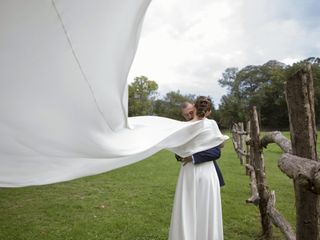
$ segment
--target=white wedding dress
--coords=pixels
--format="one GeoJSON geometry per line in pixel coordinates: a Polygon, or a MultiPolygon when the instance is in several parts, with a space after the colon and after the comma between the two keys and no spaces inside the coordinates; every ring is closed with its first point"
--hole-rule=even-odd
{"type": "Polygon", "coordinates": [[[223,240],[223,230],[222,213],[220,197],[220,187],[216,171],[212,162],[207,162],[196,165],[190,163],[181,167],[176,190],[169,234],[169,240],[223,240]]]}
{"type": "MultiPolygon", "coordinates": [[[[171,221],[169,236],[169,240],[223,240],[223,230],[222,213],[219,180],[213,163],[211,161],[195,165],[191,163],[186,164],[185,166],[181,165],[180,173],[177,184],[171,221]]],[[[205,119],[203,124],[207,126],[216,125],[216,121],[205,119]]],[[[201,133],[198,137],[201,138],[201,133]]]]}

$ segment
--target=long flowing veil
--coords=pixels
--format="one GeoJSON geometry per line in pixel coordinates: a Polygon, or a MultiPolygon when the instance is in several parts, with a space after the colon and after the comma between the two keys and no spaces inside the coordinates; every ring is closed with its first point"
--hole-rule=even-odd
{"type": "Polygon", "coordinates": [[[15,187],[53,183],[104,172],[139,161],[164,148],[183,154],[189,154],[203,148],[219,144],[224,138],[217,127],[212,125],[217,132],[208,134],[204,122],[186,123],[164,118],[148,116],[131,118],[127,118],[127,76],[136,51],[143,17],[151,0],[29,0],[1,0],[0,5],[0,165],[0,187],[15,187]],[[205,136],[206,143],[201,144],[200,135],[205,136]],[[193,139],[197,139],[198,144],[192,145],[193,139]]]}

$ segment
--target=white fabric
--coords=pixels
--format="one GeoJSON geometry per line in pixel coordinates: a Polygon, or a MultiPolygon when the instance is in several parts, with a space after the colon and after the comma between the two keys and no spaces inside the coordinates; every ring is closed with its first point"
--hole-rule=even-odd
{"type": "Polygon", "coordinates": [[[220,189],[218,177],[214,166],[212,162],[207,162],[196,165],[189,163],[181,167],[175,194],[174,204],[172,214],[169,235],[169,240],[223,240],[223,230],[222,213],[220,195],[220,189]]]}
{"type": "Polygon", "coordinates": [[[127,75],[137,47],[142,20],[150,0],[0,0],[0,187],[14,187],[55,183],[104,172],[139,161],[166,147],[183,156],[218,145],[225,139],[213,121],[206,120],[194,123],[186,123],[158,117],[138,117],[127,120],[127,75]]]}

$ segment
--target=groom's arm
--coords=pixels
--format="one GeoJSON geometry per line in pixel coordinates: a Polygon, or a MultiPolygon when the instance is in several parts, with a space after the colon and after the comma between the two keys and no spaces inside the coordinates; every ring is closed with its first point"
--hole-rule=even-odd
{"type": "Polygon", "coordinates": [[[177,161],[182,161],[183,158],[180,156],[176,154],[175,153],[175,157],[177,161]]]}
{"type": "Polygon", "coordinates": [[[195,164],[203,163],[204,162],[217,160],[221,155],[221,145],[220,145],[218,146],[217,146],[207,150],[193,154],[193,155],[186,158],[182,158],[182,157],[176,154],[175,155],[175,159],[176,157],[177,161],[181,161],[185,163],[185,164],[192,161],[195,164]]]}
{"type": "Polygon", "coordinates": [[[209,161],[213,161],[219,159],[221,155],[221,147],[217,146],[210,149],[200,152],[196,153],[192,155],[193,160],[191,161],[195,164],[198,164],[209,161]]]}

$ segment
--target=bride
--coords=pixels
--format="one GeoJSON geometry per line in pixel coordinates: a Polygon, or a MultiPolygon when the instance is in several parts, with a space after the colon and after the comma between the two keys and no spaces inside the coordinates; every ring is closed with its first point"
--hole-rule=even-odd
{"type": "MultiPolygon", "coordinates": [[[[189,163],[181,167],[176,189],[169,233],[169,240],[223,240],[223,228],[220,190],[218,177],[212,162],[205,162],[197,165],[189,163]]],[[[192,121],[205,121],[205,124],[216,124],[215,121],[206,118],[211,112],[212,103],[210,99],[206,97],[201,96],[196,99],[195,106],[196,112],[192,121]]]]}

